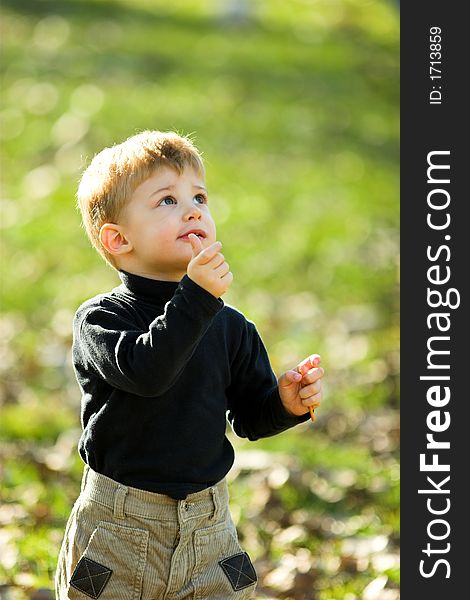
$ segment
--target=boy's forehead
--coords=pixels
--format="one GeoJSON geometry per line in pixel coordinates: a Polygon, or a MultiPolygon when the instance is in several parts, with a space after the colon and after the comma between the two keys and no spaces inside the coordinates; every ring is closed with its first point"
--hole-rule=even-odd
{"type": "Polygon", "coordinates": [[[190,167],[186,167],[180,174],[174,169],[167,167],[160,167],[155,170],[139,187],[154,188],[156,190],[160,188],[171,188],[182,182],[197,186],[201,186],[205,188],[205,180],[203,174],[198,172],[190,167]]]}

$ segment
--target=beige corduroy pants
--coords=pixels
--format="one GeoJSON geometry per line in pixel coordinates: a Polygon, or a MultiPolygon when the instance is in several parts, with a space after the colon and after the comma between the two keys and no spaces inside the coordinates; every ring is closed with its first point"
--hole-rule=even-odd
{"type": "Polygon", "coordinates": [[[178,501],[166,496],[124,486],[92,470],[85,466],[81,492],[68,521],[59,558],[56,579],[56,600],[84,600],[89,597],[104,600],[221,600],[254,598],[256,575],[248,555],[240,548],[235,528],[228,509],[228,492],[225,480],[210,488],[188,496],[185,500],[178,501]]]}

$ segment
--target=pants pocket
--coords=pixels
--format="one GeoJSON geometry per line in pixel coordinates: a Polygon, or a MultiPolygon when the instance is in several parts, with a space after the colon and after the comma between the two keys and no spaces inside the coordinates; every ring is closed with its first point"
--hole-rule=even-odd
{"type": "Polygon", "coordinates": [[[257,579],[256,574],[248,554],[241,549],[238,541],[235,527],[231,520],[203,529],[195,531],[194,536],[195,558],[195,568],[193,576],[193,582],[195,591],[194,600],[201,600],[209,598],[216,600],[223,600],[232,599],[247,600],[253,598],[257,579]]]}
{"type": "Polygon", "coordinates": [[[141,596],[144,571],[146,566],[149,532],[145,530],[133,528],[101,521],[93,532],[86,548],[75,567],[69,582],[68,596],[70,600],[83,600],[86,596],[103,600],[139,600],[141,596]]]}

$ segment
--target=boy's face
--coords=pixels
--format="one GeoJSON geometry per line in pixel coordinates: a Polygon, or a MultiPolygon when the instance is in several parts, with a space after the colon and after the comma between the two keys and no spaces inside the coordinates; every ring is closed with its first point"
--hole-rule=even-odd
{"type": "Polygon", "coordinates": [[[184,275],[192,255],[192,246],[187,234],[194,232],[200,237],[203,247],[207,247],[216,241],[216,228],[207,203],[208,197],[203,176],[190,168],[186,168],[181,175],[171,168],[165,167],[157,169],[154,174],[137,187],[124,211],[119,223],[122,233],[130,244],[131,250],[120,256],[119,267],[138,274],[164,280],[179,281],[184,275]]]}

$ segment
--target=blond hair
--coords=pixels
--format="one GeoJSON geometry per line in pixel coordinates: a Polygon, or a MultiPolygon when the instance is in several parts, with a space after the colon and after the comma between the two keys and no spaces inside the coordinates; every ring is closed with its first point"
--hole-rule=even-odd
{"type": "Polygon", "coordinates": [[[131,137],[119,144],[104,149],[96,155],[81,177],[77,193],[78,206],[81,212],[84,227],[92,244],[107,262],[115,267],[113,257],[105,250],[100,241],[100,230],[103,224],[117,222],[123,210],[136,188],[160,167],[169,167],[181,174],[186,167],[192,168],[204,176],[204,167],[201,155],[190,138],[173,132],[151,131],[147,130],[131,137]]]}

